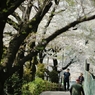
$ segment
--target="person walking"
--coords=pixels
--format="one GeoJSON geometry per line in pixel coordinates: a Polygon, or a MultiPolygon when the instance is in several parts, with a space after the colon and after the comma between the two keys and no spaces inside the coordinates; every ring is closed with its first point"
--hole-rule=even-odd
{"type": "Polygon", "coordinates": [[[80,84],[83,84],[84,79],[83,74],[84,73],[80,73],[80,76],[77,78],[80,80],[80,84]]]}
{"type": "Polygon", "coordinates": [[[81,80],[77,79],[75,84],[72,85],[70,89],[70,95],[85,95],[82,85],[81,86],[80,81],[81,80]]]}
{"type": "Polygon", "coordinates": [[[69,73],[70,70],[68,68],[66,72],[64,72],[63,82],[64,84],[64,88],[65,92],[67,90],[69,90],[69,86],[70,86],[69,82],[70,76],[70,71],[69,73]],[[66,89],[66,87],[67,87],[67,88],[66,89]]]}

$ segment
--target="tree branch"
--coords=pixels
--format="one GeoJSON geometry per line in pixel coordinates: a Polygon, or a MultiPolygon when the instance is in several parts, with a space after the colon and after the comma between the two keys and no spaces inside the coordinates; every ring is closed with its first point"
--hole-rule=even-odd
{"type": "Polygon", "coordinates": [[[13,25],[11,26],[18,31],[19,30],[19,26],[16,22],[9,18],[8,17],[7,22],[9,25],[13,25]]]}
{"type": "MultiPolygon", "coordinates": [[[[10,72],[10,68],[12,68],[12,65],[15,58],[16,54],[17,53],[20,46],[25,39],[28,35],[30,33],[31,33],[32,30],[34,32],[33,28],[34,30],[36,28],[37,29],[40,22],[44,16],[48,11],[50,8],[52,4],[50,1],[49,5],[45,5],[47,6],[43,9],[45,10],[39,10],[39,11],[36,15],[29,23],[29,24],[26,25],[26,23],[24,27],[23,25],[23,30],[22,28],[20,33],[22,33],[20,34],[15,36],[13,40],[12,39],[9,45],[9,50],[7,51],[7,55],[8,53],[10,54],[6,56],[6,60],[8,60],[3,63],[5,64],[4,68],[6,65],[8,72],[10,72]],[[23,31],[24,32],[25,30],[25,34],[22,34],[23,31]],[[29,25],[32,25],[32,27],[29,27],[29,25]],[[36,20],[34,20],[35,17],[36,20]]],[[[30,53],[29,58],[33,56],[38,53],[38,49],[35,53],[34,51],[32,52],[33,54],[32,56],[30,53]]]]}
{"type": "MultiPolygon", "coordinates": [[[[74,59],[75,58],[71,59],[71,61],[64,67],[62,67],[62,70],[64,70],[68,67],[73,63],[76,62],[74,59]]],[[[75,55],[75,57],[76,57],[76,56],[75,55]]]]}
{"type": "MultiPolygon", "coordinates": [[[[0,16],[0,20],[4,19],[8,16],[13,13],[16,8],[24,1],[26,0],[10,0],[7,5],[5,0],[5,3],[3,0],[1,1],[0,2],[4,2],[3,3],[3,6],[1,8],[0,16]],[[5,10],[7,11],[4,11],[5,10]]],[[[1,5],[2,3],[0,3],[1,5]]]]}
{"type": "Polygon", "coordinates": [[[25,7],[21,5],[20,4],[19,9],[23,12],[25,9],[25,7]]]}
{"type": "Polygon", "coordinates": [[[70,28],[73,27],[78,24],[83,22],[95,19],[95,15],[91,15],[93,16],[87,17],[85,16],[81,17],[78,19],[68,24],[64,27],[54,32],[52,35],[45,39],[46,43],[47,41],[46,45],[48,43],[59,35],[65,32],[70,28]]]}
{"type": "Polygon", "coordinates": [[[21,19],[19,15],[17,14],[19,13],[13,12],[12,16],[14,16],[18,22],[19,25],[21,23],[21,19]]]}

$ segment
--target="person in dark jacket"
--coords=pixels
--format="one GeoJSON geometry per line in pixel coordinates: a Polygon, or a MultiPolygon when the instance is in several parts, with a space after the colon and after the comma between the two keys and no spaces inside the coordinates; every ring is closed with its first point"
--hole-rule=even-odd
{"type": "Polygon", "coordinates": [[[63,79],[64,84],[64,88],[65,92],[67,90],[69,90],[70,83],[69,85],[70,73],[68,68],[66,72],[64,72],[64,79],[63,77],[64,81],[63,79]],[[67,89],[66,87],[67,84],[67,89]]]}
{"type": "Polygon", "coordinates": [[[81,80],[77,79],[75,84],[72,85],[70,89],[70,95],[85,95],[82,85],[81,86],[80,81],[81,80]]]}
{"type": "Polygon", "coordinates": [[[83,84],[84,79],[83,74],[84,73],[80,73],[80,76],[77,78],[80,80],[80,84],[83,84]]]}

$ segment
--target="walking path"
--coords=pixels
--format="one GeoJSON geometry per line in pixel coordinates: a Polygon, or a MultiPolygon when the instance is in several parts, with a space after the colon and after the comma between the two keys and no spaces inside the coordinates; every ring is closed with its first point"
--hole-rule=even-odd
{"type": "Polygon", "coordinates": [[[69,91],[63,92],[65,91],[47,91],[43,92],[39,95],[70,95],[70,92],[69,91]]]}
{"type": "MultiPolygon", "coordinates": [[[[68,91],[45,91],[40,94],[41,95],[70,95],[70,92],[68,91]]],[[[76,82],[74,81],[70,81],[70,86],[76,82]]]]}

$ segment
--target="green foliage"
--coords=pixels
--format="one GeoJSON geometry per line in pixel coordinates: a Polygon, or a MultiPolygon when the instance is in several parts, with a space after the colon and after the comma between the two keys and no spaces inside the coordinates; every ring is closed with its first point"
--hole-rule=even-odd
{"type": "Polygon", "coordinates": [[[32,75],[29,73],[31,73],[31,69],[27,68],[24,70],[24,78],[27,82],[31,81],[32,75]]]}
{"type": "Polygon", "coordinates": [[[45,91],[49,90],[48,91],[52,90],[56,90],[56,89],[58,85],[57,84],[46,81],[45,81],[40,78],[36,78],[35,81],[31,82],[28,83],[23,85],[22,90],[22,95],[38,95],[42,92],[45,91]]]}
{"type": "Polygon", "coordinates": [[[31,63],[30,61],[26,63],[28,64],[25,64],[24,69],[24,75],[23,75],[25,80],[28,82],[32,81],[35,77],[36,67],[34,66],[38,64],[37,56],[36,58],[36,56],[32,58],[31,63]]]}
{"type": "Polygon", "coordinates": [[[29,28],[32,28],[32,25],[29,25],[29,28]]]}
{"type": "Polygon", "coordinates": [[[95,5],[95,0],[91,0],[91,3],[94,7],[95,5]]]}
{"type": "Polygon", "coordinates": [[[14,74],[7,80],[6,81],[4,86],[5,90],[5,92],[6,90],[8,94],[6,95],[19,95],[17,94],[21,92],[22,81],[21,83],[22,80],[20,80],[18,74],[16,73],[14,74]]]}
{"type": "Polygon", "coordinates": [[[45,48],[43,46],[39,46],[35,49],[39,50],[43,50],[45,48]]]}
{"type": "Polygon", "coordinates": [[[9,11],[7,9],[3,9],[3,13],[4,11],[5,13],[9,11]]]}
{"type": "Polygon", "coordinates": [[[25,30],[24,32],[23,30],[22,34],[26,34],[25,30]]]}
{"type": "Polygon", "coordinates": [[[36,76],[37,76],[43,79],[44,77],[44,73],[46,70],[45,66],[44,65],[44,64],[39,63],[37,66],[36,76]]]}
{"type": "Polygon", "coordinates": [[[52,82],[58,83],[59,78],[58,77],[58,72],[54,70],[52,70],[49,74],[51,81],[52,82]]]}
{"type": "Polygon", "coordinates": [[[36,21],[36,18],[31,19],[34,21],[36,21]]]}
{"type": "Polygon", "coordinates": [[[73,6],[75,4],[74,0],[66,0],[67,3],[71,6],[73,6]]]}
{"type": "Polygon", "coordinates": [[[31,73],[30,63],[28,61],[24,68],[24,75],[23,76],[24,80],[28,81],[27,82],[31,81],[32,76],[31,73]]]}
{"type": "Polygon", "coordinates": [[[8,5],[10,1],[11,0],[7,0],[6,3],[7,7],[8,5]]]}
{"type": "Polygon", "coordinates": [[[38,78],[36,78],[35,81],[27,83],[28,84],[23,85],[22,89],[22,93],[24,93],[21,95],[39,95],[39,92],[40,94],[43,90],[43,86],[44,82],[42,79],[38,78]]]}

